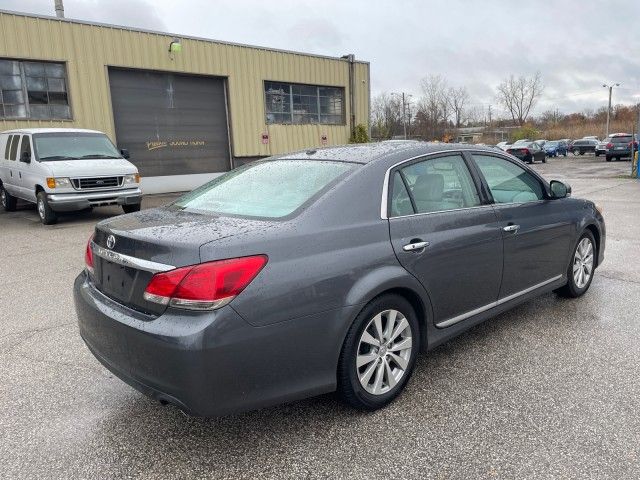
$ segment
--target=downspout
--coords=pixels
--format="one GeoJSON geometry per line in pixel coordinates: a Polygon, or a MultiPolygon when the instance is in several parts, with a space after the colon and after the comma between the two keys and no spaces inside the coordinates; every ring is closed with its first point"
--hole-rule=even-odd
{"type": "Polygon", "coordinates": [[[355,109],[355,54],[349,54],[341,57],[349,62],[349,98],[350,120],[349,118],[350,133],[351,137],[355,137],[355,124],[356,120],[355,109]]]}

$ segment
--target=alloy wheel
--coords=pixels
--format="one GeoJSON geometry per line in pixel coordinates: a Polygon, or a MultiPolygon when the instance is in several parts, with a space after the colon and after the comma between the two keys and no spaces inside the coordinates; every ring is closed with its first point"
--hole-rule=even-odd
{"type": "Polygon", "coordinates": [[[381,395],[392,391],[405,374],[408,367],[412,351],[412,330],[408,320],[401,312],[391,309],[379,313],[372,318],[364,329],[359,342],[356,361],[356,372],[362,387],[369,393],[375,395],[381,395]]]}
{"type": "Polygon", "coordinates": [[[0,198],[2,205],[2,206],[6,208],[7,204],[7,200],[6,193],[4,189],[5,188],[0,188],[0,198]]]}
{"type": "Polygon", "coordinates": [[[591,277],[593,271],[594,257],[594,251],[592,241],[587,236],[579,242],[574,255],[573,268],[573,277],[576,287],[582,289],[587,285],[591,277]]]}

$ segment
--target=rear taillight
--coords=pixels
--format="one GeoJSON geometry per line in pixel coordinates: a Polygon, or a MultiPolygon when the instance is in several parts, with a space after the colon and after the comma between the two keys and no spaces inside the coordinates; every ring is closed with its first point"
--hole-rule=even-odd
{"type": "Polygon", "coordinates": [[[85,266],[88,272],[92,274],[94,273],[94,269],[93,252],[91,246],[94,236],[94,234],[92,234],[89,239],[86,246],[85,253],[85,266]]]}
{"type": "Polygon", "coordinates": [[[216,261],[180,268],[166,272],[158,273],[153,276],[144,293],[144,299],[150,302],[193,310],[213,310],[227,304],[245,288],[252,281],[265,265],[269,259],[265,254],[255,256],[245,257],[216,261]]]}
{"type": "Polygon", "coordinates": [[[530,154],[528,153],[530,153],[528,149],[524,148],[526,149],[523,149],[521,150],[523,154],[528,155],[530,154]]]}
{"type": "Polygon", "coordinates": [[[611,143],[607,143],[606,148],[609,149],[613,148],[613,143],[609,142],[611,143]]]}

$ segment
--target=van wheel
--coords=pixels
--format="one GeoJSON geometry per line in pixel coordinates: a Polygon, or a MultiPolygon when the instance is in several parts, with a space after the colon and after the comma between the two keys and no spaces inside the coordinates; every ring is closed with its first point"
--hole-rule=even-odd
{"type": "Polygon", "coordinates": [[[395,399],[401,392],[412,374],[420,347],[420,332],[417,316],[410,303],[403,297],[391,294],[378,296],[365,306],[355,319],[345,339],[340,356],[337,373],[338,389],[342,399],[353,407],[364,410],[374,410],[384,407],[395,399]]]}
{"type": "Polygon", "coordinates": [[[592,233],[587,230],[580,237],[574,249],[567,272],[568,283],[559,289],[555,290],[558,295],[570,298],[577,298],[584,294],[589,288],[592,281],[596,263],[596,244],[592,233]]]}
{"type": "Polygon", "coordinates": [[[57,223],[57,216],[56,212],[52,210],[48,203],[46,194],[43,190],[37,193],[37,209],[41,222],[45,225],[49,225],[57,223]]]}
{"type": "Polygon", "coordinates": [[[0,198],[2,205],[3,209],[7,212],[11,212],[16,210],[17,198],[9,194],[5,189],[3,185],[0,185],[0,198]]]}
{"type": "Polygon", "coordinates": [[[139,202],[138,204],[122,205],[123,211],[126,213],[131,213],[140,211],[141,207],[141,205],[139,202]]]}

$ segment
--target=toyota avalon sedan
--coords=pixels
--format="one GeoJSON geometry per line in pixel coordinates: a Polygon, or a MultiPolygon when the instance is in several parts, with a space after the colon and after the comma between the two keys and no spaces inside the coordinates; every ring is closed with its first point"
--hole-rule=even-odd
{"type": "Polygon", "coordinates": [[[248,410],[335,391],[350,405],[371,411],[389,404],[408,383],[418,356],[475,325],[536,296],[552,291],[563,297],[581,297],[588,289],[605,250],[605,224],[597,206],[586,200],[571,198],[569,186],[558,181],[548,182],[517,159],[498,150],[467,145],[396,142],[310,150],[257,161],[227,173],[169,205],[101,221],[90,238],[85,253],[86,268],[75,280],[74,294],[80,333],[92,353],[115,375],[145,394],[195,415],[214,416],[248,410]]]}

